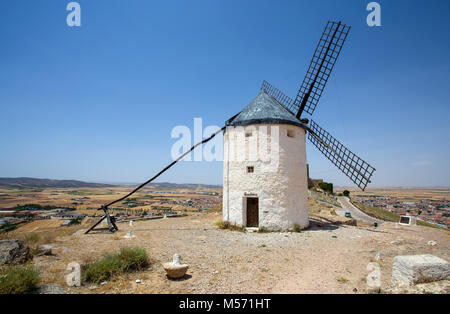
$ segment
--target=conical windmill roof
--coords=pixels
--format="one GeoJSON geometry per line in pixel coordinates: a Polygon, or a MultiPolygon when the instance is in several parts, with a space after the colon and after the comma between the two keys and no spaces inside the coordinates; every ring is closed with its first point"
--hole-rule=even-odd
{"type": "Polygon", "coordinates": [[[288,124],[298,126],[303,128],[304,124],[298,120],[295,116],[286,109],[273,97],[265,92],[262,88],[260,94],[248,105],[232,120],[231,119],[227,121],[227,125],[232,126],[243,126],[255,124],[288,124]]]}

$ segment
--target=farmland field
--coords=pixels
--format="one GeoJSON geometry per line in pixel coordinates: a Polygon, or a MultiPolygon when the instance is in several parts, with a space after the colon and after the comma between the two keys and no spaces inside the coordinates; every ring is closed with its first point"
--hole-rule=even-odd
{"type": "Polygon", "coordinates": [[[359,190],[352,188],[345,188],[339,187],[334,189],[337,192],[341,192],[346,189],[350,191],[353,196],[361,195],[364,196],[374,195],[379,196],[396,197],[400,199],[405,200],[418,201],[422,199],[439,200],[445,199],[448,200],[450,199],[450,188],[368,188],[364,191],[359,190]]]}
{"type": "MultiPolygon", "coordinates": [[[[90,215],[99,214],[96,210],[105,204],[122,197],[131,191],[135,187],[127,186],[116,186],[118,187],[78,188],[60,188],[36,189],[0,188],[0,213],[6,211],[19,205],[32,204],[37,204],[41,206],[51,206],[63,208],[73,208],[78,212],[90,215]]],[[[131,214],[137,214],[146,211],[151,211],[159,207],[169,207],[175,211],[195,211],[212,207],[221,203],[221,188],[204,188],[194,189],[182,188],[176,189],[170,188],[146,187],[125,201],[116,204],[112,207],[112,211],[122,211],[131,214]]]]}

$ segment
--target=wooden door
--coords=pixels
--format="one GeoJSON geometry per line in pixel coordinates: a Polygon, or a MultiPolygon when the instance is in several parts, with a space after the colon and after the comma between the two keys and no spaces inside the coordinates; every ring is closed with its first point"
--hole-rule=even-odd
{"type": "Polygon", "coordinates": [[[258,198],[247,198],[247,227],[258,227],[259,225],[259,205],[258,198]]]}

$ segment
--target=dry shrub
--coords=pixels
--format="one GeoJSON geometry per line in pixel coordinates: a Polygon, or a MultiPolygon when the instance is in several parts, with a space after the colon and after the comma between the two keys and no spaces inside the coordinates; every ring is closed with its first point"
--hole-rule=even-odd
{"type": "Polygon", "coordinates": [[[33,233],[31,234],[26,234],[23,240],[24,243],[29,244],[34,244],[38,243],[41,238],[40,235],[33,233]]]}
{"type": "Polygon", "coordinates": [[[40,276],[38,270],[31,266],[13,266],[0,271],[0,294],[24,294],[29,293],[36,289],[36,285],[40,282],[40,276]]]}
{"type": "Polygon", "coordinates": [[[126,247],[121,249],[118,254],[108,254],[99,260],[84,267],[84,280],[89,282],[100,283],[122,273],[144,270],[150,263],[146,250],[143,248],[138,247],[128,248],[126,247]]]}
{"type": "Polygon", "coordinates": [[[214,224],[217,226],[221,229],[227,229],[233,231],[238,231],[243,232],[245,231],[245,227],[237,226],[236,224],[232,224],[229,222],[228,222],[219,221],[214,224]]]}

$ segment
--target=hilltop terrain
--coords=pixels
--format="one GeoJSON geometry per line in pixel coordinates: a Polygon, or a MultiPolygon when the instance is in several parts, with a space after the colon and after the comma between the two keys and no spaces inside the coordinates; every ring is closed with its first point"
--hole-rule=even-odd
{"type": "MultiPolygon", "coordinates": [[[[34,257],[32,264],[38,267],[42,276],[42,284],[58,284],[68,293],[339,293],[366,293],[371,291],[366,283],[368,263],[376,261],[381,265],[382,292],[391,293],[403,292],[390,286],[393,258],[398,255],[431,254],[450,261],[450,235],[448,231],[422,226],[400,226],[393,222],[384,222],[376,228],[373,224],[336,215],[342,209],[331,199],[314,195],[309,202],[310,227],[300,232],[266,232],[258,233],[221,230],[217,224],[221,219],[220,188],[210,189],[167,188],[150,186],[137,193],[132,201],[119,204],[115,212],[137,215],[143,211],[163,205],[186,214],[186,216],[142,221],[135,220],[132,226],[125,222],[118,222],[119,232],[112,234],[97,231],[84,236],[84,231],[95,223],[98,218],[88,216],[78,225],[63,227],[58,219],[36,220],[19,224],[15,230],[0,234],[0,239],[22,239],[32,248],[39,244],[50,244],[54,255],[34,257]],[[75,261],[83,265],[101,258],[105,254],[117,253],[124,246],[137,246],[145,248],[153,262],[152,266],[142,271],[118,276],[101,284],[85,283],[79,288],[68,288],[63,277],[68,264],[75,261]],[[180,280],[167,280],[161,263],[170,261],[175,253],[181,254],[183,261],[190,265],[187,277],[180,280]],[[134,236],[130,239],[124,236],[131,230],[134,236]]],[[[76,206],[76,211],[92,215],[98,214],[93,208],[126,194],[132,187],[116,187],[103,188],[56,188],[37,190],[0,189],[0,207],[9,205],[33,203],[57,206],[76,206]],[[83,204],[72,205],[72,201],[83,204]]],[[[415,286],[410,292],[429,293],[450,293],[450,282],[443,282],[415,286]]]]}
{"type": "Polygon", "coordinates": [[[92,187],[111,187],[115,185],[94,183],[90,183],[81,181],[73,180],[63,180],[43,179],[22,177],[20,178],[0,178],[0,187],[11,188],[69,188],[92,187]]]}
{"type": "MultiPolygon", "coordinates": [[[[85,182],[76,180],[62,180],[46,179],[23,177],[18,178],[0,178],[0,187],[9,188],[18,188],[16,189],[25,188],[102,188],[120,186],[120,184],[109,184],[85,182]]],[[[152,187],[174,189],[178,189],[182,188],[187,189],[212,188],[219,188],[219,185],[198,184],[192,183],[185,183],[181,184],[165,182],[155,182],[147,185],[147,187],[152,187]]],[[[135,184],[123,184],[122,186],[138,185],[137,183],[135,184]]]]}
{"type": "MultiPolygon", "coordinates": [[[[220,213],[194,213],[184,217],[134,222],[133,227],[126,223],[118,223],[120,231],[113,235],[101,232],[84,235],[86,224],[78,227],[79,231],[72,234],[61,234],[54,238],[47,238],[55,255],[34,257],[33,262],[43,273],[43,283],[57,283],[69,293],[262,293],[366,293],[370,290],[366,283],[368,263],[375,261],[378,252],[382,275],[382,292],[392,292],[390,282],[393,259],[396,255],[432,254],[450,261],[450,238],[448,233],[435,229],[417,226],[411,227],[397,226],[393,223],[387,223],[378,228],[367,226],[351,226],[338,223],[341,218],[315,206],[316,212],[311,214],[311,227],[299,233],[247,233],[220,229],[214,224],[221,219],[220,213]],[[83,265],[99,258],[105,254],[118,252],[123,246],[137,246],[145,248],[154,263],[148,270],[117,277],[101,285],[85,283],[81,287],[67,288],[64,279],[65,269],[69,263],[75,261],[83,265]],[[170,261],[174,253],[180,253],[183,261],[189,264],[188,276],[180,280],[167,280],[161,263],[170,261]],[[124,237],[129,229],[135,237],[128,239],[124,237]],[[436,241],[437,245],[429,246],[427,241],[436,241]]],[[[427,292],[450,293],[448,282],[441,282],[435,285],[415,287],[422,293],[427,292]]],[[[24,237],[22,229],[11,232],[10,237],[24,237]]],[[[27,232],[40,232],[37,224],[27,232]]],[[[92,218],[88,225],[93,224],[92,218]]]]}

